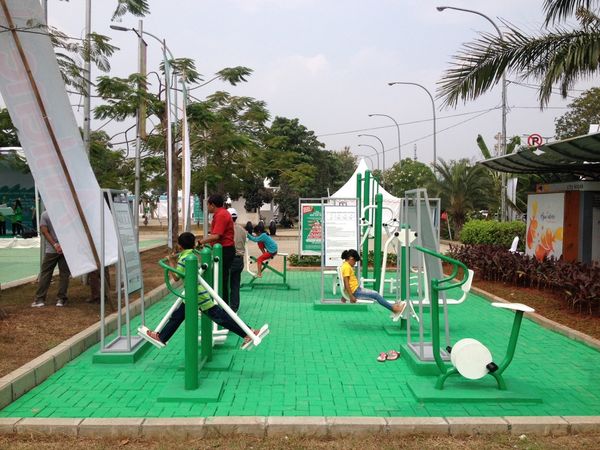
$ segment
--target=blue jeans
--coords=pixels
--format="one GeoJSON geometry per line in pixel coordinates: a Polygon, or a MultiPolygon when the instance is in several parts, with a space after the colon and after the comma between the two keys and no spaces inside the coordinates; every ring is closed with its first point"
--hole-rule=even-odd
{"type": "Polygon", "coordinates": [[[379,304],[392,311],[392,305],[381,296],[377,291],[369,289],[358,287],[353,293],[356,298],[365,299],[372,299],[378,302],[379,304]]]}

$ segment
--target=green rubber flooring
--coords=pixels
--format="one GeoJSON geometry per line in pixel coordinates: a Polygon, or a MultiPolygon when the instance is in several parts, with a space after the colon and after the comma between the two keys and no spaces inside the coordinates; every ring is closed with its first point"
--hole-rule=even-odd
{"type": "MultiPolygon", "coordinates": [[[[313,303],[320,295],[320,275],[315,272],[289,272],[289,280],[299,291],[286,291],[257,287],[251,292],[242,292],[241,317],[254,328],[269,322],[271,333],[259,347],[249,352],[238,350],[239,340],[236,336],[214,351],[234,353],[231,369],[219,371],[201,371],[200,380],[223,381],[223,389],[219,401],[210,403],[162,403],[155,400],[167,385],[183,382],[183,326],[163,350],[152,348],[134,365],[94,365],[91,358],[98,346],[90,349],[37,387],[0,411],[0,417],[165,417],[249,415],[268,416],[493,416],[600,415],[600,386],[597,375],[600,368],[600,352],[547,330],[528,320],[524,320],[514,361],[504,374],[507,386],[541,397],[542,403],[450,402],[418,402],[406,384],[420,381],[434,383],[435,377],[416,376],[403,359],[380,363],[375,360],[379,352],[399,348],[407,336],[390,334],[383,328],[391,324],[387,310],[372,304],[366,311],[348,310],[314,310],[313,303]]],[[[475,337],[489,347],[498,363],[504,356],[513,320],[512,312],[494,308],[486,301],[471,294],[467,302],[450,308],[453,342],[464,337],[475,337]]],[[[155,326],[173,301],[166,298],[147,311],[147,324],[155,326]]],[[[473,382],[472,390],[490,393],[496,389],[492,377],[473,382]]],[[[460,389],[464,381],[455,376],[446,383],[446,390],[460,389]]],[[[274,275],[265,273],[265,282],[274,275]]]]}

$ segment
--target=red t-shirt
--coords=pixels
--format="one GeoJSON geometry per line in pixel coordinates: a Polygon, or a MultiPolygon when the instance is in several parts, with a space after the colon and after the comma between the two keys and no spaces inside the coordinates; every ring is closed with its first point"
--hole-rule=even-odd
{"type": "Polygon", "coordinates": [[[225,247],[232,247],[235,245],[234,238],[234,223],[230,214],[225,208],[221,207],[216,209],[213,215],[213,218],[211,226],[211,234],[215,234],[220,236],[218,243],[225,247]]]}

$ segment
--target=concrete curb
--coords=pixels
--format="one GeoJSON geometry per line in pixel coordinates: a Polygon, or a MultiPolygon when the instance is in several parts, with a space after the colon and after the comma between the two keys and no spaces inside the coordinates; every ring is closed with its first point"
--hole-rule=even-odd
{"type": "MultiPolygon", "coordinates": [[[[595,349],[600,351],[600,340],[594,338],[576,330],[575,330],[551,320],[536,313],[527,313],[525,317],[552,331],[556,332],[576,341],[581,342],[595,349]]],[[[472,286],[471,291],[476,294],[485,299],[492,302],[512,303],[502,298],[478,288],[472,286]]]]}
{"type": "MultiPolygon", "coordinates": [[[[28,363],[0,378],[0,410],[30,390],[41,383],[69,362],[100,341],[100,321],[68,339],[54,348],[46,352],[28,363]]],[[[145,294],[145,307],[151,306],[166,296],[169,292],[165,285],[162,285],[145,294]]],[[[107,335],[116,330],[118,321],[118,313],[113,313],[106,318],[105,324],[107,335]]],[[[139,299],[131,303],[131,315],[134,317],[140,314],[141,308],[141,300],[139,299]]],[[[125,311],[122,311],[121,320],[125,321],[125,311]]],[[[0,431],[2,426],[0,422],[0,431]]]]}
{"type": "Polygon", "coordinates": [[[264,438],[279,436],[294,436],[339,438],[350,435],[363,437],[376,434],[405,435],[419,434],[438,435],[524,434],[548,436],[558,436],[600,432],[600,417],[593,416],[503,417],[307,417],[280,417],[244,416],[240,417],[178,418],[116,418],[112,419],[90,418],[51,419],[47,418],[0,418],[0,434],[54,435],[58,434],[81,437],[100,438],[145,438],[178,439],[246,435],[264,438]]]}

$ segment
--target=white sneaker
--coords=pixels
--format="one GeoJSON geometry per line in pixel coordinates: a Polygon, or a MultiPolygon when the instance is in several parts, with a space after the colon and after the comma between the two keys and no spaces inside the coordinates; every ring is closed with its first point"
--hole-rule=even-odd
{"type": "Polygon", "coordinates": [[[66,300],[64,299],[58,299],[56,305],[58,307],[64,307],[66,303],[66,300]]]}
{"type": "Polygon", "coordinates": [[[43,307],[45,306],[45,302],[43,301],[34,300],[34,301],[31,305],[31,307],[35,308],[39,307],[43,307]]]}

